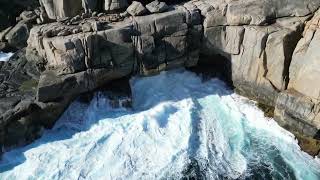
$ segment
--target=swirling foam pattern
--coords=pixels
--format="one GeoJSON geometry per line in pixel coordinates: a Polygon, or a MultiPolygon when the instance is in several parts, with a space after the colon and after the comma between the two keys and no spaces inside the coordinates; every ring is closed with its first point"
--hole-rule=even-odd
{"type": "Polygon", "coordinates": [[[6,180],[41,179],[93,179],[175,179],[196,177],[200,179],[293,179],[312,180],[320,179],[320,162],[301,151],[293,135],[281,128],[271,119],[265,118],[262,112],[255,107],[253,102],[235,94],[226,87],[223,82],[216,79],[203,82],[196,74],[182,70],[161,73],[157,76],[141,78],[136,77],[131,80],[133,99],[133,109],[110,108],[108,99],[99,92],[88,105],[75,101],[63,115],[52,130],[47,130],[41,138],[27,147],[16,149],[4,154],[3,159],[0,164],[0,179],[6,180]]]}

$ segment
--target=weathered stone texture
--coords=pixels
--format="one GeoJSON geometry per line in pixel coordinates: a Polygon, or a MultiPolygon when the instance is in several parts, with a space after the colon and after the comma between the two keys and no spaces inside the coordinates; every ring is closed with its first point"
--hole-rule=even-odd
{"type": "Polygon", "coordinates": [[[45,9],[49,18],[52,19],[57,19],[67,17],[72,17],[80,13],[82,9],[82,0],[40,0],[40,3],[45,9]]]}
{"type": "Polygon", "coordinates": [[[319,26],[320,12],[318,11],[311,20],[307,22],[305,29],[303,33],[303,38],[300,40],[295,49],[292,56],[292,60],[290,65],[288,91],[283,92],[277,99],[276,110],[276,119],[280,119],[283,123],[304,133],[315,137],[319,139],[320,137],[320,114],[319,103],[320,105],[319,97],[320,89],[319,80],[320,74],[319,70],[320,64],[319,60],[320,56],[319,54],[320,38],[320,30],[319,26]]]}
{"type": "MultiPolygon", "coordinates": [[[[30,30],[21,23],[0,33],[0,41],[6,38],[6,42],[18,46],[25,41],[20,41],[30,34],[25,55],[21,55],[13,66],[9,67],[10,62],[1,64],[0,79],[0,113],[0,129],[8,129],[0,133],[0,142],[7,145],[18,144],[21,138],[31,137],[30,132],[40,132],[41,127],[50,127],[72,99],[83,93],[94,90],[112,80],[136,73],[149,76],[175,67],[189,67],[197,65],[200,56],[205,56],[207,61],[225,61],[214,64],[230,65],[229,69],[222,68],[231,78],[236,91],[266,105],[275,106],[275,119],[284,127],[318,138],[320,126],[319,103],[320,86],[318,82],[320,75],[320,68],[318,50],[320,45],[319,12],[314,13],[320,7],[320,0],[193,0],[186,3],[168,7],[167,12],[163,12],[162,5],[156,1],[148,5],[146,9],[142,3],[135,2],[122,14],[89,13],[96,9],[105,9],[107,13],[128,7],[125,0],[106,0],[103,7],[97,7],[97,1],[65,0],[58,1],[50,0],[40,0],[50,19],[60,19],[57,22],[35,26],[30,30]],[[49,119],[49,123],[43,122],[33,122],[35,112],[49,119]],[[27,65],[33,68],[26,68],[28,76],[24,76],[11,69],[21,69],[27,65]],[[23,129],[19,134],[13,133],[15,128],[23,129]],[[219,55],[226,58],[218,60],[219,55]],[[48,110],[54,112],[45,115],[48,110]],[[20,96],[14,97],[15,93],[20,96]]],[[[24,12],[20,18],[27,21],[34,18],[32,12],[24,12]]],[[[40,23],[45,23],[45,13],[36,16],[40,23]]]]}

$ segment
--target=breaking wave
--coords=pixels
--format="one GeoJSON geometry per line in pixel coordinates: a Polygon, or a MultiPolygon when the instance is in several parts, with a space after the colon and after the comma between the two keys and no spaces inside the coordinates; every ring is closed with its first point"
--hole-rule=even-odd
{"type": "Polygon", "coordinates": [[[278,126],[274,120],[265,117],[253,102],[234,93],[220,80],[214,79],[203,82],[200,77],[193,73],[182,70],[165,72],[153,77],[133,78],[131,82],[133,101],[132,109],[122,108],[111,108],[109,99],[102,93],[97,93],[91,102],[87,104],[75,101],[63,115],[52,130],[47,130],[41,138],[26,147],[13,150],[4,154],[3,159],[0,164],[0,179],[95,179],[178,179],[187,178],[210,179],[292,179],[315,180],[320,178],[320,161],[301,151],[293,135],[278,126]]]}
{"type": "Polygon", "coordinates": [[[3,61],[8,61],[9,59],[13,54],[14,53],[4,53],[0,51],[0,62],[3,61]]]}

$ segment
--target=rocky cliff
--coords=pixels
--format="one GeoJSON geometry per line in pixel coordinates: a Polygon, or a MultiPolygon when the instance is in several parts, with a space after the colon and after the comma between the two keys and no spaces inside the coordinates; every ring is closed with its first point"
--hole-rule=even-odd
{"type": "Polygon", "coordinates": [[[40,3],[45,13],[37,16],[39,24],[28,31],[28,45],[0,68],[0,123],[0,143],[6,147],[27,142],[37,137],[43,128],[50,128],[71,101],[80,94],[91,91],[105,85],[112,80],[133,74],[150,75],[173,68],[197,66],[198,62],[218,67],[211,68],[229,75],[235,89],[239,93],[254,99],[266,105],[275,107],[274,117],[285,127],[320,140],[320,119],[318,106],[320,87],[317,82],[319,65],[317,49],[319,42],[319,14],[320,0],[194,0],[171,5],[156,1],[149,4],[122,0],[91,1],[87,0],[41,0],[40,3]]]}

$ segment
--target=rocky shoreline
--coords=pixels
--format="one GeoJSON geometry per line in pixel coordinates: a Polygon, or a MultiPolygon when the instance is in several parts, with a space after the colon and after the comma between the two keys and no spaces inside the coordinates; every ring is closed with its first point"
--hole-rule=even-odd
{"type": "Polygon", "coordinates": [[[113,85],[114,80],[133,75],[152,75],[164,70],[180,67],[194,67],[200,64],[206,64],[208,70],[214,74],[222,76],[234,86],[236,92],[257,101],[265,106],[274,107],[274,117],[281,126],[315,140],[320,140],[320,131],[319,98],[320,86],[318,82],[320,62],[317,50],[320,45],[319,23],[320,17],[320,0],[248,0],[199,0],[172,2],[168,3],[156,1],[143,4],[137,1],[115,0],[100,1],[96,0],[40,0],[40,7],[22,12],[15,26],[1,27],[0,40],[0,51],[18,50],[9,61],[0,65],[0,143],[3,149],[12,146],[25,144],[40,136],[43,128],[50,128],[73,100],[83,93],[92,92],[99,88],[113,85]]]}

